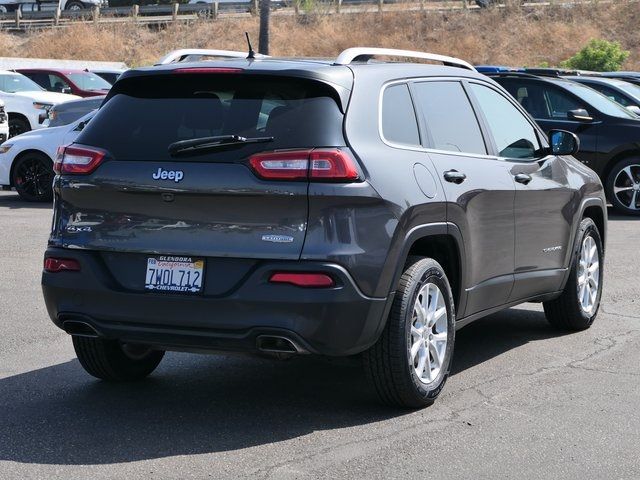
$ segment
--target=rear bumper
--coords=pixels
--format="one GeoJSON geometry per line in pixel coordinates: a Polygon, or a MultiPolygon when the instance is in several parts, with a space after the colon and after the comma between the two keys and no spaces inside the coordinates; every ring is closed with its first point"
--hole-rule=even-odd
{"type": "Polygon", "coordinates": [[[347,271],[341,266],[323,262],[273,261],[257,263],[233,290],[222,295],[199,296],[142,292],[125,288],[113,277],[95,252],[50,248],[44,255],[77,259],[81,265],[81,272],[42,273],[42,286],[47,310],[54,323],[64,329],[64,323],[74,321],[89,325],[100,336],[131,342],[152,344],[169,350],[258,351],[257,340],[262,334],[288,338],[302,352],[338,356],[355,354],[365,350],[376,341],[384,325],[387,302],[385,298],[370,298],[362,294],[347,271]],[[336,281],[336,287],[324,289],[306,289],[284,284],[269,284],[268,279],[273,270],[318,271],[329,273],[336,281]]]}

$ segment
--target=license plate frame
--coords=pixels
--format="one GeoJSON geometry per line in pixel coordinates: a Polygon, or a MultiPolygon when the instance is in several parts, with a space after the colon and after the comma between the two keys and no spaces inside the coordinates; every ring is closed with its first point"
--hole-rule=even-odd
{"type": "Polygon", "coordinates": [[[156,255],[147,257],[144,281],[144,288],[146,292],[165,294],[179,294],[198,295],[204,292],[205,259],[198,257],[171,255],[156,255]]]}

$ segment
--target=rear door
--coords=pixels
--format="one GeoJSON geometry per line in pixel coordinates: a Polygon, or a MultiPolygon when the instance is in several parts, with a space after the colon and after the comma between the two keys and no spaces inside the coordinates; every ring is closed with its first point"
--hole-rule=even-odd
{"type": "Polygon", "coordinates": [[[342,115],[330,87],[308,80],[227,73],[186,73],[135,77],[123,80],[77,139],[76,144],[106,151],[105,161],[88,176],[63,176],[57,189],[57,210],[54,239],[65,246],[85,249],[195,256],[273,259],[299,259],[307,226],[307,180],[264,180],[252,171],[248,162],[251,155],[265,151],[343,146],[342,115]],[[224,147],[169,154],[168,146],[178,141],[232,135],[251,139],[262,137],[273,138],[265,143],[240,143],[224,147]]]}
{"type": "Polygon", "coordinates": [[[514,205],[515,189],[513,179],[505,162],[490,155],[472,106],[460,81],[448,80],[436,80],[412,83],[412,91],[425,133],[425,146],[442,182],[447,200],[447,220],[459,228],[464,239],[466,276],[463,287],[467,289],[467,303],[463,315],[467,316],[506,303],[513,284],[514,250],[514,205]]]}

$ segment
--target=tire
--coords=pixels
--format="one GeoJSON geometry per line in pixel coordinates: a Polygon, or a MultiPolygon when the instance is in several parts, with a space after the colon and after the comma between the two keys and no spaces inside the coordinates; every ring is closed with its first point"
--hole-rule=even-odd
{"type": "Polygon", "coordinates": [[[207,19],[211,17],[212,16],[210,7],[207,3],[203,1],[200,1],[195,4],[203,8],[199,10],[197,10],[196,14],[199,18],[203,19],[207,19]]]}
{"type": "MultiPolygon", "coordinates": [[[[441,266],[433,258],[410,258],[399,284],[388,320],[383,332],[377,343],[363,354],[363,358],[365,369],[380,399],[385,404],[407,408],[421,408],[432,404],[441,392],[449,375],[455,337],[455,308],[450,286],[445,273],[441,266]],[[424,329],[416,312],[416,304],[422,304],[421,299],[430,311],[432,306],[440,313],[434,325],[424,329]],[[436,354],[440,361],[439,369],[435,364],[436,354]],[[420,358],[429,359],[429,366],[420,358]],[[441,338],[444,331],[444,344],[441,338]],[[421,362],[425,369],[421,371],[421,362]],[[417,352],[412,355],[412,348],[417,352]]],[[[427,313],[427,326],[435,316],[431,313],[427,313]]]]}
{"type": "Polygon", "coordinates": [[[81,2],[77,1],[70,1],[72,2],[68,2],[65,6],[65,10],[71,10],[75,11],[84,9],[85,5],[81,2]]]}
{"type": "Polygon", "coordinates": [[[22,199],[31,202],[50,202],[53,198],[53,190],[52,186],[54,175],[52,161],[46,155],[33,152],[22,156],[15,160],[12,170],[12,184],[22,199]]]}
{"type": "Polygon", "coordinates": [[[609,199],[615,209],[620,212],[630,215],[640,215],[640,158],[627,158],[619,162],[613,167],[606,180],[606,192],[609,199]]]}
{"type": "Polygon", "coordinates": [[[164,351],[154,350],[142,345],[124,345],[116,340],[111,340],[73,336],[72,339],[74,348],[79,361],[86,372],[95,377],[103,380],[116,382],[140,380],[153,372],[161,361],[164,355],[164,351]]]}
{"type": "Polygon", "coordinates": [[[568,281],[562,294],[556,299],[543,303],[545,315],[550,324],[561,330],[570,331],[578,331],[588,329],[593,323],[598,313],[603,285],[603,265],[604,254],[600,234],[594,222],[590,218],[586,218],[581,221],[576,237],[576,247],[574,248],[572,265],[568,281]],[[596,247],[597,256],[585,261],[584,254],[596,247]],[[583,273],[585,264],[590,273],[585,277],[583,273]],[[588,292],[593,292],[593,297],[589,297],[589,301],[585,302],[588,292]],[[593,269],[594,265],[597,257],[597,268],[593,269]],[[594,289],[593,282],[598,282],[594,289]],[[583,289],[583,285],[587,285],[589,287],[583,289]]]}
{"type": "Polygon", "coordinates": [[[31,130],[31,126],[27,120],[23,118],[10,115],[9,118],[9,138],[11,138],[31,130]]]}

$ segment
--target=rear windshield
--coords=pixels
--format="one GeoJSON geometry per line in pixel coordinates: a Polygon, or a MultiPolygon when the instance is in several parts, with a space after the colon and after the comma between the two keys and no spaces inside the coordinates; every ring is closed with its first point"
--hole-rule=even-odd
{"type": "Polygon", "coordinates": [[[235,74],[169,74],[125,79],[119,81],[113,92],[91,123],[77,139],[77,143],[103,148],[118,160],[155,161],[176,159],[168,154],[168,146],[177,141],[220,135],[237,135],[249,138],[262,137],[274,137],[273,142],[205,152],[189,157],[189,161],[222,161],[261,150],[343,146],[342,123],[343,117],[334,97],[336,93],[332,88],[318,82],[301,79],[235,74]]]}

